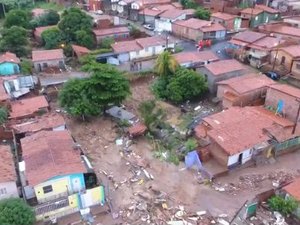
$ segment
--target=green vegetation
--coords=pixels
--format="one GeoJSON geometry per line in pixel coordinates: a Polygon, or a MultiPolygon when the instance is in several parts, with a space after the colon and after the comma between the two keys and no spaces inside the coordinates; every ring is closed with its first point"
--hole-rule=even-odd
{"type": "Polygon", "coordinates": [[[167,51],[165,51],[159,55],[156,61],[155,67],[155,72],[160,76],[165,76],[163,77],[171,76],[175,72],[178,67],[178,64],[174,57],[167,51]]]}
{"type": "Polygon", "coordinates": [[[57,4],[53,2],[36,2],[35,4],[35,8],[40,8],[48,10],[60,11],[64,10],[64,6],[59,4],[57,4]]]}
{"type": "Polygon", "coordinates": [[[6,108],[2,107],[0,107],[0,125],[2,125],[7,121],[8,117],[8,112],[6,108]]]}
{"type": "Polygon", "coordinates": [[[76,34],[76,42],[77,44],[85,47],[91,49],[94,45],[94,40],[92,35],[86,31],[84,30],[78,30],[80,31],[76,31],[75,36],[76,34]]]}
{"type": "Polygon", "coordinates": [[[22,58],[24,59],[21,59],[20,68],[21,66],[21,73],[26,75],[28,74],[32,74],[32,62],[30,60],[26,59],[22,58]]]}
{"type": "Polygon", "coordinates": [[[101,48],[106,49],[111,49],[111,45],[115,42],[113,38],[109,37],[104,38],[101,42],[101,48]]]}
{"type": "Polygon", "coordinates": [[[32,27],[45,26],[57,25],[60,19],[60,15],[56,12],[58,11],[50,10],[48,12],[41,16],[35,19],[30,22],[32,27]]]}
{"type": "Polygon", "coordinates": [[[140,38],[142,33],[141,32],[138,28],[131,24],[129,28],[130,30],[130,36],[131,36],[136,39],[136,38],[140,38]]]}
{"type": "Polygon", "coordinates": [[[297,201],[295,199],[288,197],[290,198],[285,199],[284,197],[275,195],[277,196],[274,196],[272,197],[268,200],[268,204],[270,208],[274,211],[278,211],[279,212],[285,216],[287,216],[294,212],[297,209],[298,205],[297,201]]]}
{"type": "Polygon", "coordinates": [[[50,28],[42,32],[41,36],[44,44],[45,49],[55,49],[59,47],[62,43],[62,38],[60,30],[56,27],[52,27],[54,28],[50,28]]]}
{"type": "Polygon", "coordinates": [[[198,145],[197,140],[193,138],[188,139],[185,143],[185,147],[187,151],[188,152],[192,151],[196,149],[198,145]]]}
{"type": "Polygon", "coordinates": [[[86,66],[89,66],[88,72],[89,71],[91,75],[89,78],[81,79],[74,79],[67,82],[64,86],[59,95],[59,101],[61,106],[66,109],[69,114],[76,117],[81,117],[84,121],[86,117],[99,115],[101,113],[106,109],[108,105],[112,105],[119,104],[130,94],[130,89],[128,80],[116,69],[112,66],[93,63],[86,66]]]}
{"type": "Polygon", "coordinates": [[[3,29],[1,33],[2,37],[0,41],[0,50],[3,51],[9,51],[15,53],[18,57],[25,56],[27,55],[29,42],[28,41],[27,32],[24,28],[16,26],[11,26],[13,27],[3,29]]]}
{"type": "Polygon", "coordinates": [[[211,13],[210,11],[206,9],[201,7],[198,7],[196,8],[195,17],[202,20],[210,20],[211,13]]]}
{"type": "Polygon", "coordinates": [[[33,211],[22,199],[16,198],[14,199],[9,199],[1,200],[0,203],[0,224],[5,225],[30,225],[34,224],[35,220],[35,216],[33,211]]]}
{"type": "Polygon", "coordinates": [[[26,29],[29,29],[30,27],[30,13],[27,12],[23,10],[17,9],[9,11],[9,12],[6,16],[4,23],[4,27],[6,28],[10,28],[14,26],[17,26],[22,27],[26,29]]]}
{"type": "Polygon", "coordinates": [[[181,0],[181,4],[182,4],[184,8],[189,9],[196,9],[199,5],[193,0],[181,0]]]}

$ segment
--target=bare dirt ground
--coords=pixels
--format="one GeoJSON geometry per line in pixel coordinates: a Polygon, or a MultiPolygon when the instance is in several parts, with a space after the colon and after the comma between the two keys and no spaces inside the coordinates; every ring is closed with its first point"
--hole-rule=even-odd
{"type": "MultiPolygon", "coordinates": [[[[282,156],[275,163],[259,167],[253,167],[230,172],[227,176],[216,179],[212,185],[198,184],[196,171],[190,170],[181,170],[185,167],[182,163],[178,166],[153,158],[153,147],[151,141],[144,137],[137,139],[127,149],[122,145],[118,146],[115,141],[120,137],[116,123],[106,117],[96,119],[91,122],[82,122],[66,117],[67,126],[75,139],[82,147],[85,153],[91,161],[98,176],[104,183],[108,191],[111,200],[113,212],[119,218],[115,219],[110,215],[96,217],[97,224],[166,224],[167,220],[184,215],[188,212],[194,213],[205,210],[215,216],[226,213],[228,222],[244,202],[265,190],[272,188],[274,182],[281,176],[290,178],[297,175],[300,161],[300,151],[282,156]]],[[[149,89],[152,78],[137,80],[132,85],[132,96],[125,103],[127,109],[137,113],[139,102],[154,98],[149,89]]],[[[178,111],[172,109],[175,116],[178,111]]]]}

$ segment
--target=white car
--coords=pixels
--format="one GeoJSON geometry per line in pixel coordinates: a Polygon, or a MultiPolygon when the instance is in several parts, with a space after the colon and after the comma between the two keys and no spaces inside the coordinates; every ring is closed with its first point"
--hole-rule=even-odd
{"type": "Polygon", "coordinates": [[[142,26],[146,29],[153,31],[154,30],[154,26],[150,24],[145,24],[142,26]]]}

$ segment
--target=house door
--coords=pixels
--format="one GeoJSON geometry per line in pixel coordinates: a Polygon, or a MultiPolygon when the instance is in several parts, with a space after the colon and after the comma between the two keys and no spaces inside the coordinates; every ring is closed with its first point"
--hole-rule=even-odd
{"type": "Polygon", "coordinates": [[[241,166],[243,158],[243,153],[240,153],[238,160],[238,162],[241,166]]]}
{"type": "Polygon", "coordinates": [[[76,178],[72,179],[72,186],[73,192],[79,192],[81,189],[81,183],[79,178],[76,178]]]}
{"type": "Polygon", "coordinates": [[[39,63],[37,64],[38,70],[38,72],[41,72],[42,71],[41,64],[39,63]]]}
{"type": "Polygon", "coordinates": [[[285,55],[284,57],[283,55],[281,59],[281,64],[284,64],[286,59],[285,55]]]}

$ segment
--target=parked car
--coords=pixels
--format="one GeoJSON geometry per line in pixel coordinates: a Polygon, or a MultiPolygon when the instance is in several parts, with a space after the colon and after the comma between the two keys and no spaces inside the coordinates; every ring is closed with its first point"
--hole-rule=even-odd
{"type": "Polygon", "coordinates": [[[273,80],[279,80],[280,78],[280,77],[276,72],[270,71],[269,72],[265,72],[264,75],[265,75],[273,80]]]}
{"type": "Polygon", "coordinates": [[[146,29],[153,31],[154,30],[154,26],[150,24],[145,24],[142,26],[146,29]]]}

